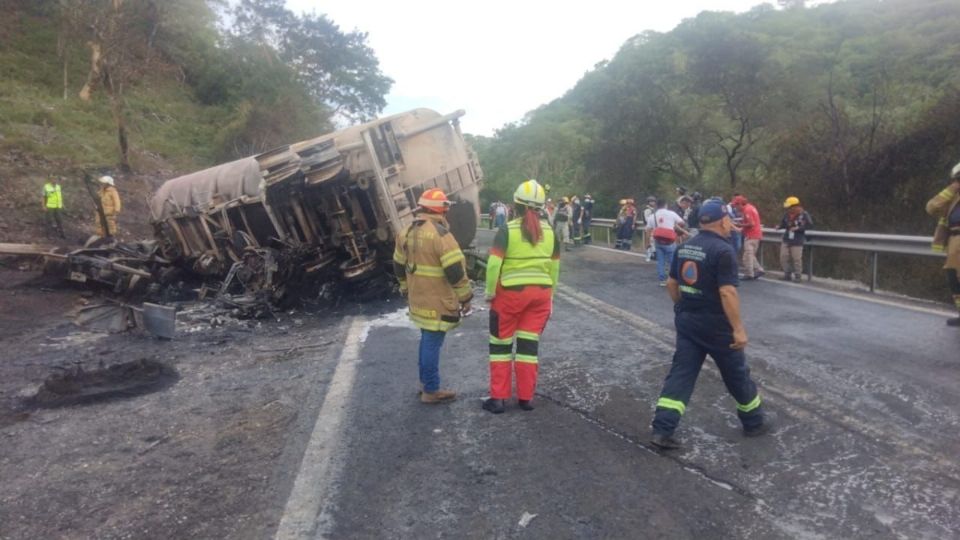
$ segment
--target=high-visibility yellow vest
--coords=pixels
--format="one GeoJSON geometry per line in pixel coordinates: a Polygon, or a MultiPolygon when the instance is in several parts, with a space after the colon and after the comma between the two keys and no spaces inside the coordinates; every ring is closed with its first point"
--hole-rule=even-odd
{"type": "Polygon", "coordinates": [[[61,186],[50,183],[46,183],[43,188],[46,204],[46,208],[51,209],[63,209],[63,200],[61,186]]]}
{"type": "Polygon", "coordinates": [[[507,223],[508,235],[507,248],[500,271],[500,283],[505,287],[524,285],[541,285],[554,286],[554,281],[551,272],[551,265],[555,263],[552,259],[555,244],[554,233],[548,224],[541,222],[544,237],[535,246],[523,239],[521,227],[521,220],[515,220],[507,223]]]}

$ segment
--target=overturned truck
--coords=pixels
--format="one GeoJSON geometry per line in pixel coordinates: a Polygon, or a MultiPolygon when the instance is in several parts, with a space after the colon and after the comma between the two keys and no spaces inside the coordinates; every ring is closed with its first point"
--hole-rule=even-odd
{"type": "Polygon", "coordinates": [[[436,187],[444,190],[453,203],[449,213],[451,231],[464,249],[473,241],[479,215],[479,185],[483,176],[475,156],[464,141],[458,123],[462,110],[444,116],[427,109],[416,109],[169,180],[161,186],[150,201],[151,217],[162,258],[200,275],[224,277],[223,291],[232,288],[278,301],[296,284],[329,280],[360,281],[381,273],[389,266],[395,235],[412,220],[417,201],[422,191],[436,187]]]}

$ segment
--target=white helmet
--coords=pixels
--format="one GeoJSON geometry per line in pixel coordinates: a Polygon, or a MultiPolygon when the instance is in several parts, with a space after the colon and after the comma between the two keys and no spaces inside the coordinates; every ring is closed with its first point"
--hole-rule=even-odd
{"type": "Polygon", "coordinates": [[[110,176],[106,175],[99,177],[98,181],[103,184],[107,184],[111,186],[115,186],[114,179],[110,176]]]}
{"type": "Polygon", "coordinates": [[[951,172],[951,178],[954,179],[960,179],[960,163],[957,163],[953,168],[951,172]]]}

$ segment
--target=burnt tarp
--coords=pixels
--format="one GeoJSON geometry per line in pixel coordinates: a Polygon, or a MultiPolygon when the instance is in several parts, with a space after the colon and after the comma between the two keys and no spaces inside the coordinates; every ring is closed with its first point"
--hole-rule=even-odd
{"type": "Polygon", "coordinates": [[[161,221],[173,216],[179,215],[187,208],[204,209],[241,198],[261,198],[261,187],[262,177],[259,163],[255,157],[248,157],[169,180],[162,185],[150,200],[150,208],[153,221],[161,221]]]}

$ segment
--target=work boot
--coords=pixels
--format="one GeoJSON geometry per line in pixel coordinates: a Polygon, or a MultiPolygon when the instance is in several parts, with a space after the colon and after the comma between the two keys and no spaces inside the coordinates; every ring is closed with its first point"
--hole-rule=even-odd
{"type": "Polygon", "coordinates": [[[518,399],[518,406],[523,410],[527,411],[531,411],[535,409],[534,405],[532,404],[532,400],[526,400],[518,399]]]}
{"type": "Polygon", "coordinates": [[[960,327],[960,317],[956,317],[954,318],[948,319],[946,322],[947,326],[956,327],[960,327]]]}
{"type": "Polygon", "coordinates": [[[682,443],[671,435],[666,435],[657,433],[653,433],[650,440],[651,444],[660,449],[667,450],[678,449],[682,447],[682,443]]]}
{"type": "Polygon", "coordinates": [[[792,275],[790,273],[786,273],[786,271],[781,279],[783,281],[793,281],[792,275]]]}
{"type": "Polygon", "coordinates": [[[505,412],[504,399],[499,399],[489,398],[483,402],[482,408],[494,414],[500,414],[505,412]]]}
{"type": "Polygon", "coordinates": [[[434,392],[428,392],[424,390],[420,395],[420,402],[428,404],[435,404],[444,403],[452,401],[456,398],[456,393],[451,391],[443,390],[438,390],[434,392]]]}
{"type": "Polygon", "coordinates": [[[758,437],[772,432],[776,429],[777,419],[777,415],[772,412],[765,412],[763,422],[760,426],[750,429],[744,428],[743,433],[745,437],[758,437]]]}
{"type": "Polygon", "coordinates": [[[798,273],[796,274],[794,274],[794,280],[798,282],[801,282],[802,280],[802,274],[798,273]]]}

